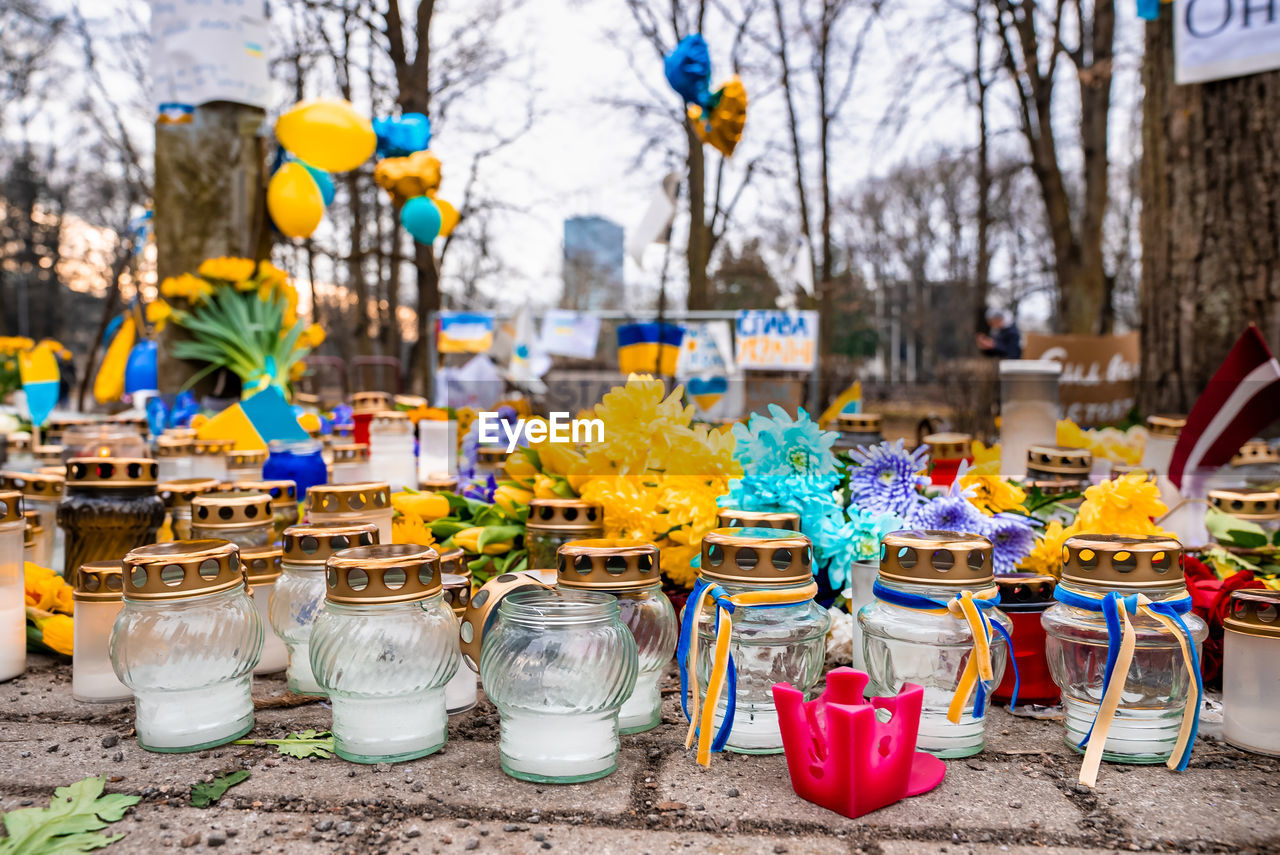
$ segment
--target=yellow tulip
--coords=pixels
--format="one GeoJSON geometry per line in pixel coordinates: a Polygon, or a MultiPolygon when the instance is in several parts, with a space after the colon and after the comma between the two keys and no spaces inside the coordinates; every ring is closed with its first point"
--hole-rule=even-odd
{"type": "Polygon", "coordinates": [[[544,443],[537,448],[543,471],[548,473],[565,475],[572,471],[575,465],[584,459],[582,455],[564,444],[544,443]]]}
{"type": "Polygon", "coordinates": [[[534,485],[534,497],[544,499],[564,498],[560,494],[555,491],[556,481],[552,478],[545,475],[539,474],[535,476],[534,485]]]}
{"type": "Polygon", "coordinates": [[[461,531],[453,535],[453,543],[469,554],[480,554],[492,556],[504,554],[513,548],[513,540],[487,543],[482,550],[479,545],[479,539],[484,527],[475,526],[461,531]]]}
{"type": "Polygon", "coordinates": [[[450,507],[446,498],[441,494],[429,492],[400,492],[392,495],[392,505],[394,509],[402,514],[416,516],[427,522],[431,522],[446,516],[450,513],[450,507]]]}
{"type": "Polygon", "coordinates": [[[53,615],[37,623],[44,644],[55,651],[68,656],[72,655],[73,649],[73,631],[74,623],[72,617],[65,615],[53,615]]]}
{"type": "Polygon", "coordinates": [[[257,265],[252,259],[237,257],[217,257],[207,259],[201,263],[197,270],[197,274],[201,277],[221,280],[233,283],[248,279],[253,276],[257,265]]]}
{"type": "Polygon", "coordinates": [[[326,335],[324,328],[319,323],[313,323],[305,330],[304,337],[308,346],[312,348],[318,347],[325,341],[326,335]]]}
{"type": "Polygon", "coordinates": [[[517,448],[507,459],[505,463],[505,472],[508,477],[527,486],[531,486],[537,470],[525,455],[523,448],[517,448]]]}
{"type": "Polygon", "coordinates": [[[494,494],[494,504],[507,514],[513,517],[518,513],[519,508],[528,505],[533,496],[532,491],[506,485],[496,487],[494,494]]]}

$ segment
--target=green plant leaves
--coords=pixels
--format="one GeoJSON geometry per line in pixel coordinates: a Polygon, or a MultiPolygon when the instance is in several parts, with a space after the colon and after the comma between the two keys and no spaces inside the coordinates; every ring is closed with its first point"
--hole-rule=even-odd
{"type": "Polygon", "coordinates": [[[233,744],[250,745],[268,745],[275,746],[279,754],[299,758],[316,757],[326,759],[334,757],[334,738],[331,731],[317,731],[312,728],[299,732],[292,732],[282,739],[246,739],[236,740],[233,744]]]}
{"type": "Polygon", "coordinates": [[[190,802],[192,806],[199,808],[206,808],[218,802],[229,788],[242,782],[250,777],[250,772],[246,770],[240,770],[226,775],[216,777],[213,781],[196,783],[191,786],[190,802]]]}
{"type": "Polygon", "coordinates": [[[8,836],[0,842],[0,855],[61,855],[65,853],[87,852],[104,847],[122,838],[124,834],[106,835],[94,833],[121,819],[129,808],[139,802],[139,797],[119,794],[103,795],[104,778],[87,778],[69,786],[57,788],[48,808],[33,807],[14,810],[3,815],[3,823],[8,836]]]}

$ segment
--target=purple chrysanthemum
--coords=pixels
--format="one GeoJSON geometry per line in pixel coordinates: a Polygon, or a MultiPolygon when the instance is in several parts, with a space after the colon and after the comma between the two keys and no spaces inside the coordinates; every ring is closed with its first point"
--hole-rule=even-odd
{"type": "Polygon", "coordinates": [[[919,491],[929,480],[920,474],[927,466],[927,447],[923,446],[913,451],[905,450],[903,440],[891,443],[886,441],[869,447],[859,447],[850,454],[855,465],[849,469],[849,489],[852,502],[865,510],[880,513],[891,513],[904,519],[913,519],[923,498],[919,491]]]}
{"type": "Polygon", "coordinates": [[[986,530],[982,533],[990,539],[993,545],[993,569],[996,576],[1015,572],[1017,566],[1033,549],[1035,542],[1035,533],[1026,521],[1017,516],[1001,514],[988,519],[986,530]]]}
{"type": "Polygon", "coordinates": [[[914,526],[933,530],[979,534],[985,533],[989,525],[989,519],[978,510],[967,498],[957,495],[942,495],[931,500],[920,509],[913,521],[914,526]]]}

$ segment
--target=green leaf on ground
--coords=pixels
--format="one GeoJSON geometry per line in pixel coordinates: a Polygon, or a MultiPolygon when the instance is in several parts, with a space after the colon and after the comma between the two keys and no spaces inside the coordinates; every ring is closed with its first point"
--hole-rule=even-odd
{"type": "Polygon", "coordinates": [[[326,759],[333,757],[334,747],[334,738],[331,731],[317,731],[312,728],[299,732],[293,732],[283,739],[246,739],[236,740],[233,744],[248,745],[268,745],[275,746],[279,754],[299,758],[317,757],[326,759]]]}
{"type": "Polygon", "coordinates": [[[23,808],[3,814],[2,820],[8,836],[0,842],[0,855],[57,855],[90,851],[104,847],[122,838],[124,834],[106,835],[94,833],[121,819],[129,808],[139,802],[139,797],[119,794],[103,795],[104,778],[85,778],[73,785],[57,788],[48,808],[23,808]]]}
{"type": "Polygon", "coordinates": [[[192,785],[190,799],[191,805],[198,808],[208,807],[219,801],[229,788],[242,782],[250,777],[250,772],[246,770],[240,770],[235,772],[215,778],[213,781],[196,783],[192,785]]]}

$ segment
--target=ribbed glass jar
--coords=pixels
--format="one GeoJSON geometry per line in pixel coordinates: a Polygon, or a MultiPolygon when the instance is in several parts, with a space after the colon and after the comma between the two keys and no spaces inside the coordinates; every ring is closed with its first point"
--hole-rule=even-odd
{"type": "Polygon", "coordinates": [[[270,621],[270,602],[274,594],[274,589],[282,573],[282,551],[280,547],[270,545],[261,547],[241,548],[241,560],[249,589],[263,626],[264,641],[261,655],[253,673],[257,675],[274,674],[286,670],[289,660],[289,652],[283,641],[273,628],[270,621]]]}
{"type": "Polygon", "coordinates": [[[448,739],[445,688],[461,663],[456,618],[443,602],[438,557],[431,548],[407,544],[386,544],[340,551],[329,557],[326,572],[327,591],[324,610],[317,619],[311,637],[311,665],[318,683],[326,690],[333,708],[334,751],[343,759],[364,763],[397,762],[425,756],[439,750],[448,739]]]}
{"type": "Polygon", "coordinates": [[[12,679],[24,673],[26,661],[26,629],[23,538],[25,523],[22,507],[22,496],[18,491],[0,490],[0,681],[12,679]]]}
{"type": "Polygon", "coordinates": [[[154,542],[165,515],[164,502],[157,493],[157,463],[150,459],[104,458],[77,458],[66,463],[66,489],[57,511],[58,524],[65,530],[63,576],[68,577],[83,564],[120,559],[131,549],[154,542]]]}
{"type": "MultiPolygon", "coordinates": [[[[975,717],[976,690],[966,699],[957,724],[948,720],[948,712],[970,658],[975,656],[975,638],[967,621],[948,612],[936,613],[914,608],[905,608],[876,597],[859,611],[865,662],[875,696],[894,696],[908,683],[923,686],[924,694],[917,748],[943,758],[965,757],[981,752],[985,744],[985,717],[975,717]]],[[[884,537],[878,583],[893,592],[946,604],[965,593],[994,592],[990,540],[976,535],[952,532],[902,531],[884,537]]],[[[997,631],[991,631],[990,652],[994,688],[1001,680],[1008,654],[1007,646],[997,631]]],[[[982,610],[989,621],[1009,629],[1012,621],[996,607],[982,610]]]]}
{"type": "Polygon", "coordinates": [[[604,516],[602,506],[580,499],[536,499],[531,500],[526,525],[526,544],[529,556],[528,567],[549,584],[555,584],[558,564],[557,554],[560,548],[573,540],[599,538],[603,535],[604,516]]]}
{"type": "Polygon", "coordinates": [[[621,619],[617,598],[603,592],[530,588],[510,592],[498,604],[496,623],[484,634],[479,672],[487,695],[500,713],[500,754],[503,771],[520,780],[550,783],[571,783],[593,780],[610,774],[616,767],[619,750],[619,711],[634,689],[638,671],[637,643],[621,619]]]}
{"type": "Polygon", "coordinates": [[[135,696],[135,728],[140,746],[159,752],[193,751],[227,743],[248,733],[254,720],[250,678],[263,646],[263,629],[257,609],[246,589],[237,547],[225,541],[198,540],[146,546],[132,551],[124,559],[124,606],[114,625],[110,645],[114,671],[135,696]]]}
{"type": "Polygon", "coordinates": [[[110,657],[110,639],[112,628],[123,606],[122,562],[116,561],[84,565],[77,571],[73,591],[75,614],[73,629],[72,694],[77,701],[95,703],[127,701],[132,699],[132,693],[119,679],[113,669],[110,657]]]}
{"type": "Polygon", "coordinates": [[[157,484],[157,491],[168,510],[172,540],[191,540],[192,503],[196,497],[218,491],[222,484],[215,479],[199,478],[189,478],[173,481],[162,481],[157,484]]]}
{"type": "MultiPolygon", "coordinates": [[[[1137,640],[1133,660],[1124,680],[1124,690],[1101,755],[1104,761],[1126,763],[1162,763],[1168,760],[1178,739],[1185,703],[1195,683],[1186,671],[1178,638],[1156,619],[1141,613],[1128,616],[1137,640]]],[[[1064,547],[1064,566],[1057,590],[1100,599],[1113,591],[1125,597],[1140,592],[1152,601],[1188,596],[1180,566],[1180,546],[1171,538],[1128,538],[1088,535],[1069,538],[1064,547]]],[[[1077,750],[1094,724],[1103,695],[1103,681],[1108,654],[1109,633],[1104,613],[1056,602],[1041,618],[1047,635],[1046,652],[1051,673],[1062,694],[1067,743],[1077,750]]],[[[1181,616],[1198,651],[1208,633],[1207,624],[1192,612],[1181,616]]]]}
{"type": "Polygon", "coordinates": [[[857,617],[862,608],[874,602],[873,587],[879,572],[879,561],[856,561],[851,564],[849,571],[849,585],[843,592],[848,601],[848,611],[853,616],[852,625],[852,644],[851,667],[866,672],[862,626],[857,617]]]}
{"type": "Polygon", "coordinates": [[[392,543],[392,521],[395,513],[391,503],[391,491],[387,482],[364,482],[347,484],[326,484],[313,487],[308,496],[308,521],[315,524],[347,524],[370,523],[378,527],[379,543],[392,543]]]}
{"type": "Polygon", "coordinates": [[[280,542],[285,530],[291,526],[298,524],[300,518],[297,485],[291,480],[273,480],[241,481],[233,483],[232,487],[236,490],[265,493],[271,496],[271,506],[273,511],[276,542],[280,542]]]}
{"type": "Polygon", "coordinates": [[[288,684],[292,692],[305,695],[324,695],[324,690],[315,680],[310,661],[310,641],[315,621],[323,609],[326,589],[325,574],[327,558],[335,552],[355,547],[370,546],[379,542],[376,526],[362,524],[352,526],[330,525],[325,526],[305,525],[291,526],[284,534],[281,573],[271,593],[269,609],[270,623],[275,632],[284,642],[289,651],[288,684]]]}
{"type": "Polygon", "coordinates": [[[406,488],[417,489],[417,474],[413,425],[406,413],[395,411],[383,411],[374,414],[369,424],[369,477],[371,481],[387,482],[392,492],[398,492],[406,488]]]}
{"type": "Polygon", "coordinates": [[[244,491],[226,491],[202,494],[192,500],[192,537],[196,539],[219,538],[232,542],[242,549],[270,547],[274,539],[274,519],[270,496],[264,493],[244,491]]]}

